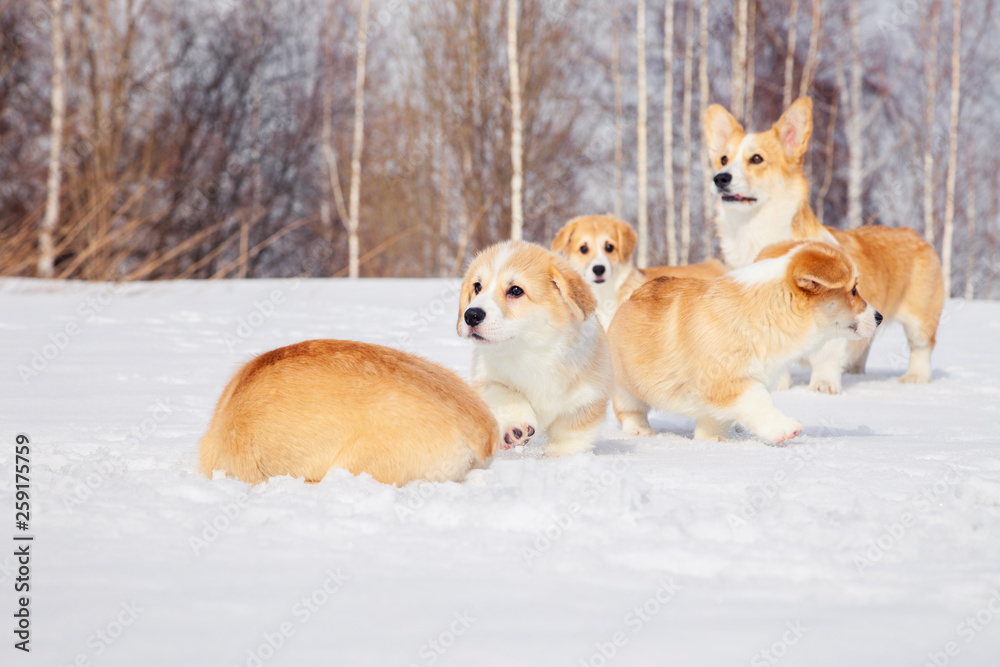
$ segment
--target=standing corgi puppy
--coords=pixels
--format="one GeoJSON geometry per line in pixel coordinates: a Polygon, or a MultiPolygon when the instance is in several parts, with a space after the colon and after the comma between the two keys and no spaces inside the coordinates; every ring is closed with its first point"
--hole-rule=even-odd
{"type": "Polygon", "coordinates": [[[548,434],[546,453],[555,455],[591,451],[602,426],[613,383],[613,374],[606,336],[594,314],[595,300],[585,282],[563,259],[534,244],[511,241],[494,245],[481,252],[471,263],[462,286],[457,328],[459,335],[475,342],[471,374],[473,381],[499,422],[504,448],[525,444],[534,434],[548,434]]]}
{"type": "MultiPolygon", "coordinates": [[[[788,240],[819,240],[841,247],[857,268],[860,292],[887,318],[897,320],[904,326],[910,349],[909,368],[900,381],[923,384],[931,380],[930,358],[945,297],[940,261],[934,249],[909,228],[870,226],[843,231],[819,225],[809,203],[809,184],[802,173],[802,163],[812,131],[812,100],[800,97],[769,130],[748,134],[724,108],[715,104],[707,109],[704,121],[707,148],[714,170],[714,190],[719,197],[717,223],[718,235],[727,265],[733,268],[748,266],[767,245],[788,240]]],[[[842,372],[864,372],[870,340],[834,340],[808,359],[812,367],[811,389],[828,393],[840,393],[842,372]]]]}
{"type": "Polygon", "coordinates": [[[318,483],[332,467],[344,468],[354,474],[367,473],[379,482],[402,486],[414,480],[460,481],[471,468],[487,466],[500,439],[495,420],[482,399],[454,373],[421,358],[386,347],[344,340],[312,340],[269,351],[246,363],[226,386],[200,445],[200,471],[211,478],[214,470],[222,470],[245,482],[257,484],[277,475],[289,475],[318,483]]]}
{"type": "Polygon", "coordinates": [[[695,439],[725,439],[736,422],[767,442],[780,443],[799,435],[802,423],[783,414],[774,404],[767,388],[802,354],[819,347],[832,338],[869,339],[882,318],[859,294],[857,277],[848,257],[835,246],[814,242],[780,244],[765,251],[760,261],[710,281],[658,278],[638,288],[619,309],[608,331],[618,388],[614,400],[614,411],[627,435],[652,435],[647,416],[650,407],[696,418],[695,439]]]}
{"type": "Polygon", "coordinates": [[[566,223],[554,239],[551,250],[567,258],[572,266],[577,269],[589,284],[597,301],[597,315],[603,327],[607,329],[619,305],[626,300],[637,287],[656,277],[668,277],[712,279],[725,273],[724,265],[715,259],[693,265],[656,267],[644,269],[636,268],[632,262],[632,253],[636,245],[636,233],[630,225],[609,215],[580,216],[566,223]]]}

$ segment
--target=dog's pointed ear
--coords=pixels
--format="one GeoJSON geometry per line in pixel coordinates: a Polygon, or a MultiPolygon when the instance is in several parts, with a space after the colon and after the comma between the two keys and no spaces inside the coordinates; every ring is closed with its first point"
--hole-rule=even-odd
{"type": "Polygon", "coordinates": [[[787,156],[795,160],[800,160],[806,151],[811,137],[812,129],[812,103],[809,97],[801,97],[794,102],[777,121],[773,127],[787,156]]]}
{"type": "Polygon", "coordinates": [[[561,228],[557,234],[551,245],[550,251],[561,254],[569,247],[575,227],[574,222],[570,221],[561,228]]]}
{"type": "Polygon", "coordinates": [[[617,245],[623,262],[629,262],[636,246],[637,240],[637,235],[633,228],[628,223],[619,220],[615,220],[617,231],[617,245]]]}
{"type": "Polygon", "coordinates": [[[721,105],[713,104],[705,111],[704,126],[704,133],[707,151],[712,162],[719,156],[734,133],[743,131],[742,125],[721,105]]]}
{"type": "Polygon", "coordinates": [[[805,292],[816,293],[841,288],[853,281],[854,269],[846,255],[837,248],[824,243],[812,242],[790,250],[794,253],[790,260],[789,271],[796,285],[805,292]]]}
{"type": "Polygon", "coordinates": [[[596,308],[596,301],[589,287],[579,273],[560,260],[549,264],[549,274],[555,286],[578,320],[583,321],[593,314],[596,308]]]}

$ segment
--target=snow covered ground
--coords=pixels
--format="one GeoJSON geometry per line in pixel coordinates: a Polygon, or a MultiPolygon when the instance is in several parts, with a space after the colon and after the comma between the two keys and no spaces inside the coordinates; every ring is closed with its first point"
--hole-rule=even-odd
{"type": "Polygon", "coordinates": [[[805,423],[805,434],[782,449],[752,441],[692,442],[693,422],[664,414],[652,419],[661,434],[649,439],[623,437],[611,413],[595,453],[553,460],[540,458],[538,448],[504,454],[462,484],[414,484],[400,490],[334,471],[318,486],[283,477],[254,488],[233,480],[210,481],[196,474],[196,447],[223,385],[239,364],[256,353],[308,338],[347,338],[402,347],[468,375],[471,347],[454,333],[457,305],[453,282],[422,280],[187,282],[109,286],[0,280],[0,337],[2,344],[0,459],[0,541],[0,600],[3,665],[243,666],[318,665],[582,665],[993,666],[1000,663],[1000,303],[950,301],[940,330],[932,385],[907,387],[894,381],[905,365],[905,341],[897,324],[878,335],[865,376],[848,376],[843,396],[810,394],[801,384],[777,396],[778,405],[805,423]],[[19,432],[31,441],[31,654],[15,651],[14,447],[19,432]]]}

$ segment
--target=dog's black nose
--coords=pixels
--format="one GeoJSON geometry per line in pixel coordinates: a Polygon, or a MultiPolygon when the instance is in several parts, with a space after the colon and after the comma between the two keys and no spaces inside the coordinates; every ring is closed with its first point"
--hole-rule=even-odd
{"type": "Polygon", "coordinates": [[[599,276],[603,275],[605,272],[606,268],[602,265],[597,265],[592,268],[594,275],[599,276]]]}
{"type": "Polygon", "coordinates": [[[719,189],[723,189],[729,185],[732,180],[732,176],[730,173],[720,172],[713,177],[713,181],[719,189]]]}
{"type": "Polygon", "coordinates": [[[486,314],[484,310],[477,307],[466,309],[464,316],[464,321],[471,327],[477,326],[479,324],[485,319],[486,314]]]}
{"type": "Polygon", "coordinates": [[[881,313],[877,311],[876,311],[874,316],[875,318],[876,326],[879,326],[882,322],[883,321],[883,317],[881,313]]]}

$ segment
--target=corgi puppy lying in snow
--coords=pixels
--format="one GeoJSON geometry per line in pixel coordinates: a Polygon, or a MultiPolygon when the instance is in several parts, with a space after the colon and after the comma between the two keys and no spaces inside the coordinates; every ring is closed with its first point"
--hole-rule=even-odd
{"type": "Polygon", "coordinates": [[[595,300],[585,282],[563,259],[532,243],[510,241],[494,245],[481,252],[472,262],[462,284],[457,328],[459,335],[475,342],[471,373],[473,382],[499,421],[503,449],[527,443],[534,434],[547,434],[546,454],[555,455],[590,451],[601,428],[614,381],[606,335],[594,314],[595,300]]]}
{"type": "Polygon", "coordinates": [[[882,317],[859,295],[857,277],[848,257],[835,246],[814,242],[780,244],[764,251],[760,261],[710,281],[660,278],[642,285],[620,307],[608,331],[618,388],[612,404],[626,435],[652,435],[647,416],[650,407],[696,418],[695,439],[726,439],[732,424],[740,424],[767,442],[781,443],[800,434],[802,423],[783,414],[774,404],[767,388],[794,359],[836,337],[867,339],[873,335],[882,317]]]}
{"type": "Polygon", "coordinates": [[[644,269],[636,268],[631,261],[638,237],[630,225],[609,215],[580,216],[569,221],[557,234],[550,249],[567,258],[572,266],[577,269],[589,284],[597,301],[597,315],[603,327],[607,329],[619,305],[626,300],[637,287],[656,277],[671,277],[709,279],[722,275],[725,271],[724,265],[715,259],[693,265],[655,267],[644,269]]]}
{"type": "MultiPolygon", "coordinates": [[[[704,121],[707,148],[714,170],[714,191],[719,195],[717,229],[726,264],[733,269],[749,265],[764,247],[785,240],[820,240],[840,247],[857,268],[860,292],[886,317],[902,323],[910,348],[909,368],[900,380],[904,382],[925,383],[931,380],[930,358],[944,301],[943,276],[937,252],[911,229],[870,226],[842,231],[820,225],[809,204],[809,184],[802,173],[802,162],[812,133],[811,99],[798,98],[769,130],[748,134],[721,105],[708,107],[704,121]]],[[[871,341],[836,339],[808,358],[813,370],[809,389],[829,393],[840,393],[842,372],[863,373],[871,341]]]]}
{"type": "Polygon", "coordinates": [[[402,486],[414,480],[460,481],[471,468],[487,466],[500,439],[496,421],[481,398],[454,373],[423,359],[391,348],[350,341],[312,340],[269,351],[246,363],[224,389],[207,431],[200,443],[200,472],[210,477],[216,469],[255,485],[279,474],[305,478],[309,482],[319,482],[332,467],[344,468],[354,474],[367,473],[379,482],[402,486]]]}

